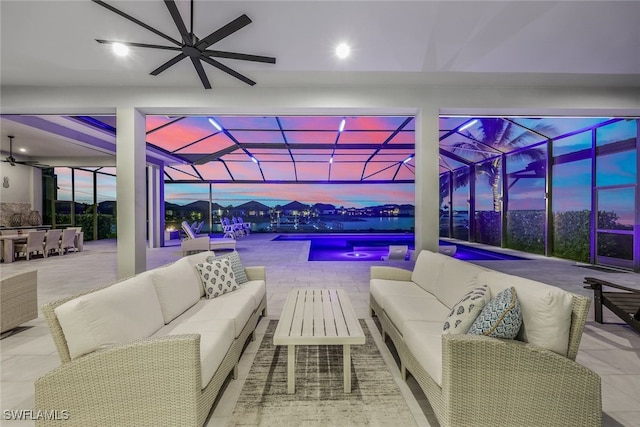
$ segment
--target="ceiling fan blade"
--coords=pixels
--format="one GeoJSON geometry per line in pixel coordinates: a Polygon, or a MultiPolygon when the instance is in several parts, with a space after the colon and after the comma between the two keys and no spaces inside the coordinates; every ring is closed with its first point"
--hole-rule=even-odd
{"type": "Polygon", "coordinates": [[[115,13],[154,33],[179,46],[181,46],[181,43],[167,35],[154,28],[135,18],[125,13],[101,0],[91,0],[95,3],[98,4],[115,13]]]}
{"type": "Polygon", "coordinates": [[[191,45],[191,37],[186,27],[174,0],[165,0],[164,2],[168,9],[176,26],[182,37],[184,44],[191,45]]]}
{"type": "Polygon", "coordinates": [[[272,57],[262,56],[231,52],[215,50],[206,50],[201,53],[203,54],[212,57],[224,58],[257,62],[276,64],[276,58],[272,57]]]}
{"type": "Polygon", "coordinates": [[[195,47],[202,50],[221,40],[237,31],[241,29],[252,22],[250,18],[245,14],[244,14],[220,28],[204,38],[197,43],[195,47]]]}
{"type": "Polygon", "coordinates": [[[157,75],[174,65],[186,57],[185,53],[181,53],[165,63],[150,73],[152,75],[157,75]]]}
{"type": "Polygon", "coordinates": [[[147,48],[167,50],[178,51],[183,50],[179,47],[148,44],[131,42],[113,41],[100,39],[96,39],[97,42],[103,44],[109,44],[120,43],[127,46],[134,47],[147,48]]]}
{"type": "Polygon", "coordinates": [[[211,89],[211,85],[202,64],[198,58],[190,57],[191,60],[200,78],[205,89],[211,89]]]}
{"type": "Polygon", "coordinates": [[[256,82],[239,73],[219,62],[213,59],[206,56],[199,57],[204,61],[226,73],[252,86],[256,84],[256,82]]]}

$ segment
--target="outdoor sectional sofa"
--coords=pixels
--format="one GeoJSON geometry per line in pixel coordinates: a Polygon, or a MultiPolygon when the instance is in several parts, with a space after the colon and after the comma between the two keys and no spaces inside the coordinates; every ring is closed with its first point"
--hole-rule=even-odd
{"type": "Polygon", "coordinates": [[[402,377],[409,371],[420,385],[442,426],[601,426],[602,420],[601,385],[599,376],[575,361],[590,302],[587,298],[538,282],[490,270],[440,254],[422,250],[412,271],[386,266],[371,266],[370,295],[370,312],[379,318],[383,339],[389,336],[398,352],[402,377]],[[515,289],[522,317],[522,325],[515,339],[504,339],[481,335],[443,333],[445,321],[464,295],[482,285],[487,285],[492,298],[511,286],[515,289]]]}
{"type": "Polygon", "coordinates": [[[247,339],[253,336],[260,315],[266,315],[266,288],[264,267],[248,267],[244,269],[248,280],[236,290],[207,300],[196,266],[214,253],[209,251],[182,258],[174,263],[148,271],[110,285],[44,305],[43,309],[62,362],[61,366],[39,378],[35,384],[35,409],[39,415],[36,425],[92,426],[116,426],[203,425],[223,384],[230,373],[236,378],[238,362],[247,339]]]}

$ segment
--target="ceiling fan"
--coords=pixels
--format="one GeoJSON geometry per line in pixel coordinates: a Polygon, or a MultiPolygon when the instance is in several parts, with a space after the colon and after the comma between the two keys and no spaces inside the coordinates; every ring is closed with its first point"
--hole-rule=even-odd
{"type": "Polygon", "coordinates": [[[9,156],[5,158],[6,159],[2,161],[8,163],[12,166],[19,164],[31,166],[35,166],[40,165],[39,162],[35,161],[20,161],[16,160],[13,156],[13,142],[14,136],[12,135],[8,135],[10,142],[9,152],[9,156]]]}
{"type": "Polygon", "coordinates": [[[129,42],[121,42],[97,39],[97,43],[108,44],[120,43],[127,46],[133,47],[157,49],[179,52],[177,55],[154,70],[150,74],[156,76],[186,58],[190,59],[205,89],[211,89],[211,85],[202,64],[203,61],[224,72],[252,86],[257,83],[213,58],[223,58],[275,64],[277,58],[256,55],[208,49],[212,45],[229,36],[252,22],[248,16],[244,14],[201,39],[196,36],[193,31],[194,0],[191,0],[190,18],[191,24],[188,31],[174,0],[163,0],[181,36],[181,41],[176,40],[160,31],[100,0],[92,0],[92,1],[150,31],[162,37],[176,46],[170,46],[129,42]]]}

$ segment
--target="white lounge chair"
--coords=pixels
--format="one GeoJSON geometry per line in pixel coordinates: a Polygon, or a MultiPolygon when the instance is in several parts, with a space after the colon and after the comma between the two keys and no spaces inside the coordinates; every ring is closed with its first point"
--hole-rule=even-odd
{"type": "Polygon", "coordinates": [[[187,221],[183,221],[181,225],[187,237],[181,241],[181,247],[183,256],[191,253],[219,249],[236,249],[236,239],[226,237],[222,238],[210,238],[207,236],[196,236],[187,221]]]}
{"type": "Polygon", "coordinates": [[[405,260],[407,256],[408,250],[408,245],[389,245],[389,253],[386,255],[381,257],[381,260],[385,261],[392,260],[405,260]]]}

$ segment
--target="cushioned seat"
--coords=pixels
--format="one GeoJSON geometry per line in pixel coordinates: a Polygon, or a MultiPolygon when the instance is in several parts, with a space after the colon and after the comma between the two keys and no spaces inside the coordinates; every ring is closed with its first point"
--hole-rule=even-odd
{"type": "Polygon", "coordinates": [[[387,297],[384,310],[392,320],[397,329],[404,335],[406,328],[406,322],[415,320],[439,322],[441,331],[445,319],[451,310],[443,305],[437,298],[431,297],[424,297],[420,298],[412,296],[407,296],[389,295],[387,297]]]}
{"type": "Polygon", "coordinates": [[[414,283],[405,281],[378,279],[372,279],[370,282],[370,293],[375,299],[382,309],[385,309],[387,295],[399,296],[420,297],[418,298],[433,297],[432,295],[425,292],[420,288],[416,287],[414,283]]]}
{"type": "Polygon", "coordinates": [[[189,319],[176,326],[168,335],[193,334],[195,333],[200,334],[200,350],[201,368],[202,388],[205,388],[217,370],[231,345],[234,339],[234,327],[232,319],[197,320],[189,319]]]}
{"type": "Polygon", "coordinates": [[[233,324],[234,338],[238,337],[256,307],[256,304],[253,298],[248,298],[244,292],[235,291],[209,300],[200,300],[196,305],[199,309],[193,313],[190,318],[190,322],[194,322],[216,320],[224,320],[229,319],[233,320],[233,324]]]}

